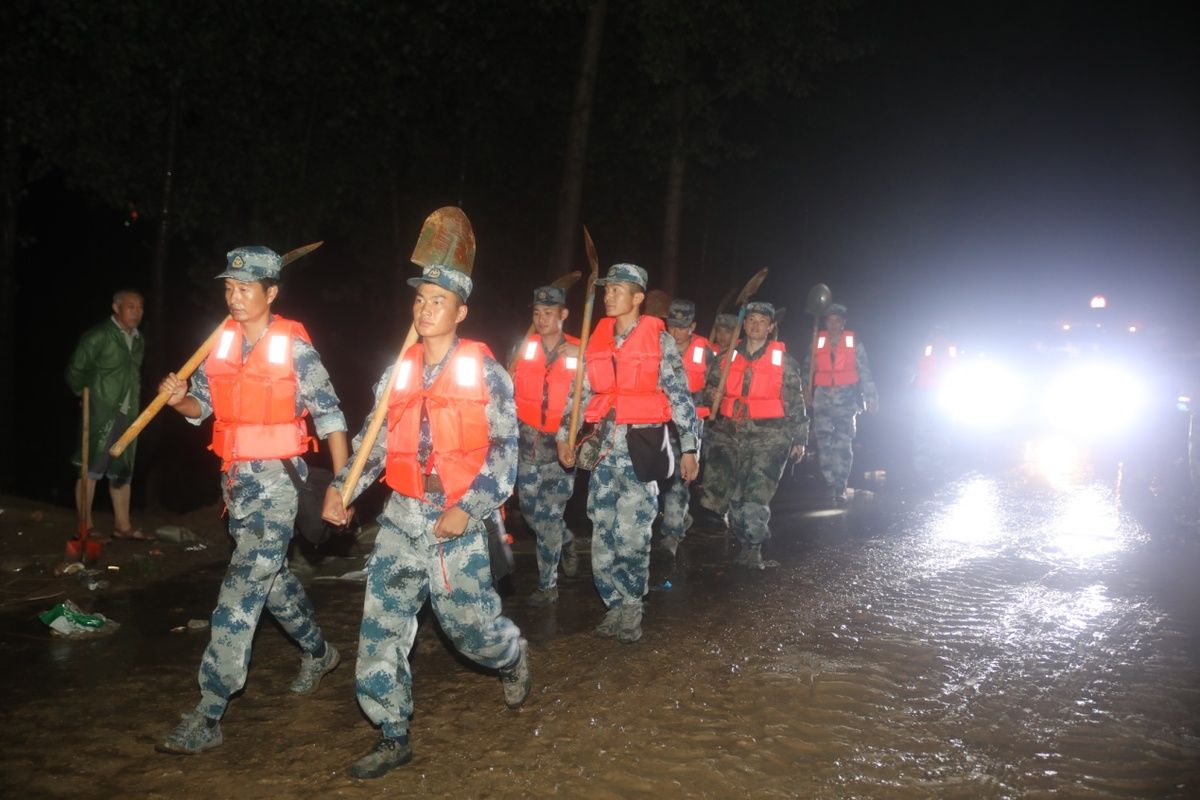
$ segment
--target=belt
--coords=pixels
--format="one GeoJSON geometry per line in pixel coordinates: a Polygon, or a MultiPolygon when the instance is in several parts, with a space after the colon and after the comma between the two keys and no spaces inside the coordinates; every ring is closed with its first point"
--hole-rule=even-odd
{"type": "Polygon", "coordinates": [[[427,494],[432,493],[445,494],[445,490],[438,474],[429,474],[424,476],[424,492],[427,494]]]}

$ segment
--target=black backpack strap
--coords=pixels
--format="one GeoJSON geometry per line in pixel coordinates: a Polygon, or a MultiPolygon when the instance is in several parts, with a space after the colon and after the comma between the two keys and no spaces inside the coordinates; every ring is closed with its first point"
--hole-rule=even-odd
{"type": "Polygon", "coordinates": [[[290,459],[280,459],[286,472],[287,472],[298,492],[302,492],[305,487],[305,482],[300,477],[297,469],[290,459]]]}

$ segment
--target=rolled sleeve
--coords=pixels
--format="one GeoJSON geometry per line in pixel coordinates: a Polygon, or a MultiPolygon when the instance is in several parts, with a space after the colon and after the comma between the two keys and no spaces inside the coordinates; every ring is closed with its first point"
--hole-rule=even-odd
{"type": "Polygon", "coordinates": [[[349,430],[344,415],[340,408],[340,401],[318,353],[311,344],[301,339],[294,339],[293,358],[298,387],[298,403],[311,415],[318,437],[324,440],[330,433],[349,430]]]}

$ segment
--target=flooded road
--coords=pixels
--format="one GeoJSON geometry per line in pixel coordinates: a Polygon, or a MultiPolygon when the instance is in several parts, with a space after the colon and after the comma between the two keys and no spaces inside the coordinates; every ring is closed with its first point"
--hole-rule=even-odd
{"type": "Polygon", "coordinates": [[[561,581],[559,605],[541,610],[524,604],[536,575],[530,539],[518,535],[516,580],[504,606],[533,644],[534,691],[520,711],[505,710],[498,679],[456,658],[427,618],[414,650],[413,763],[375,782],[354,781],[345,771],[377,738],[354,704],[353,656],[362,595],[362,584],[318,581],[311,591],[322,626],[346,658],[313,696],[294,699],[286,689],[298,665],[297,652],[271,622],[260,627],[247,688],[224,719],[225,746],[194,758],[154,754],[153,744],[197,698],[195,679],[206,635],[172,634],[169,628],[211,612],[219,572],[99,603],[98,608],[126,625],[114,638],[88,642],[50,641],[37,622],[12,617],[0,621],[4,747],[0,749],[0,787],[6,796],[139,797],[853,797],[1195,797],[1200,789],[1200,541],[1166,515],[1143,523],[1101,484],[1052,489],[1012,479],[973,477],[919,500],[894,495],[854,501],[848,513],[807,511],[795,487],[782,487],[768,556],[779,564],[759,574],[733,570],[725,534],[694,530],[673,567],[656,554],[642,643],[630,646],[590,635],[602,611],[583,558],[580,578],[561,581]]]}

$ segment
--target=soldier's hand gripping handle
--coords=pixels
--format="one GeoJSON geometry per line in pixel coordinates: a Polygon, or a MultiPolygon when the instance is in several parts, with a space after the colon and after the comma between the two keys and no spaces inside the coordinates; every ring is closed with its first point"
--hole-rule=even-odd
{"type": "Polygon", "coordinates": [[[350,515],[342,501],[341,494],[331,485],[327,490],[322,510],[322,519],[338,527],[344,527],[349,523],[350,515]]]}
{"type": "Polygon", "coordinates": [[[558,457],[563,466],[568,469],[574,467],[576,460],[575,452],[568,442],[558,440],[557,445],[558,457]]]}

